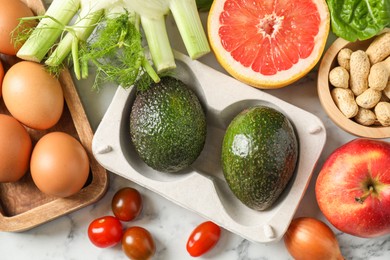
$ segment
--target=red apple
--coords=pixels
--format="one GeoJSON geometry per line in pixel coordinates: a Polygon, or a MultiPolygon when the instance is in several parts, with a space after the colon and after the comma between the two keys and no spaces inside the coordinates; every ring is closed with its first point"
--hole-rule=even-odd
{"type": "Polygon", "coordinates": [[[355,236],[364,237],[375,237],[390,234],[390,142],[362,138],[358,138],[339,147],[328,157],[321,170],[317,179],[315,188],[317,201],[320,209],[331,224],[341,231],[355,236]]]}

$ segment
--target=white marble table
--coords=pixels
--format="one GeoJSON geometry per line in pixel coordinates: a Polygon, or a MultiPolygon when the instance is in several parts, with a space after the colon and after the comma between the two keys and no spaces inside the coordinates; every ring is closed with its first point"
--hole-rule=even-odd
{"type": "MultiPolygon", "coordinates": [[[[205,219],[194,213],[182,208],[158,195],[110,172],[110,184],[108,192],[101,200],[92,205],[25,232],[19,233],[0,233],[0,259],[7,260],[32,259],[42,260],[51,259],[127,259],[121,250],[120,245],[107,249],[100,249],[92,245],[87,236],[87,229],[90,222],[95,218],[105,215],[111,215],[110,202],[115,191],[124,186],[136,187],[142,194],[144,201],[144,209],[141,216],[135,221],[124,225],[140,225],[148,229],[154,236],[157,247],[155,259],[169,260],[174,259],[192,259],[186,251],[185,246],[187,239],[193,228],[205,219]]],[[[318,116],[326,126],[327,136],[327,141],[306,193],[297,211],[296,216],[311,216],[326,221],[320,211],[317,205],[314,192],[314,184],[320,168],[328,155],[337,147],[355,138],[337,127],[326,115],[319,102],[316,89],[316,72],[314,71],[296,83],[283,89],[267,91],[270,93],[318,116]]],[[[248,260],[257,259],[291,259],[282,241],[270,244],[258,244],[250,242],[230,232],[223,230],[220,241],[214,249],[198,259],[248,260]]],[[[363,239],[344,234],[334,229],[343,254],[346,259],[390,259],[390,236],[374,239],[363,239]]],[[[91,80],[76,82],[92,127],[96,129],[115,91],[115,86],[109,86],[98,93],[91,90],[91,80]]],[[[173,46],[180,51],[184,51],[183,45],[177,36],[173,23],[168,20],[168,26],[173,39],[173,46]]],[[[222,70],[211,53],[200,60],[217,69],[222,70]]],[[[201,16],[205,20],[206,14],[201,16]]]]}

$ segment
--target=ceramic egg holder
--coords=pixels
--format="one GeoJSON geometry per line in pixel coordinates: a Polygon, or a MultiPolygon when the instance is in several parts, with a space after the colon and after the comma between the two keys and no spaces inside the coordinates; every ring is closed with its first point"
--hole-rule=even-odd
{"type": "Polygon", "coordinates": [[[324,125],[316,116],[268,94],[258,89],[253,88],[240,82],[197,61],[192,60],[183,54],[175,52],[175,56],[177,63],[176,76],[193,89],[197,94],[206,110],[208,126],[205,146],[200,156],[190,168],[180,173],[163,173],[153,170],[144,163],[137,154],[130,140],[129,120],[132,103],[135,97],[135,88],[124,89],[119,87],[94,136],[92,147],[93,153],[98,162],[108,170],[149,189],[187,209],[193,211],[223,227],[251,241],[264,243],[280,240],[287,229],[305,192],[317,161],[322,151],[326,138],[326,131],[324,125]],[[280,197],[270,209],[263,211],[255,211],[245,206],[233,195],[224,179],[220,162],[222,140],[226,129],[232,119],[245,108],[255,105],[264,105],[272,107],[285,114],[293,124],[299,141],[299,159],[294,176],[280,197]]]}

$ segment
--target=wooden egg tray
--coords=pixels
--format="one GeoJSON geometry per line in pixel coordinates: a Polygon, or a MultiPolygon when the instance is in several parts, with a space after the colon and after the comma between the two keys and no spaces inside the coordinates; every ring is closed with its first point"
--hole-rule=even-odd
{"type": "MultiPolygon", "coordinates": [[[[92,154],[92,149],[91,145],[93,136],[93,132],[70,74],[67,70],[61,74],[59,79],[63,89],[65,100],[64,110],[60,121],[53,127],[45,131],[40,131],[27,128],[34,145],[40,137],[49,132],[54,131],[60,131],[68,133],[80,141],[88,153],[90,162],[90,174],[88,179],[81,191],[74,195],[66,198],[59,198],[46,195],[39,191],[33,182],[29,172],[19,181],[12,183],[0,183],[0,231],[22,231],[27,230],[74,211],[91,204],[95,202],[105,194],[108,186],[108,176],[106,170],[100,166],[92,154]]],[[[40,0],[23,0],[32,9],[35,14],[42,14],[46,8],[40,0]]],[[[5,114],[9,114],[1,97],[0,100],[0,113],[5,114]]]]}

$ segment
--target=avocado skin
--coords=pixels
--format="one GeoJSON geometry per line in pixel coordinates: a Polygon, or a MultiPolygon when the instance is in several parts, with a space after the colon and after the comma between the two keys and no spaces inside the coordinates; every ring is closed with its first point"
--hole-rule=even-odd
{"type": "Polygon", "coordinates": [[[203,148],[205,143],[207,127],[205,114],[196,94],[181,81],[172,77],[162,77],[160,83],[152,83],[147,90],[138,92],[132,107],[130,115],[130,133],[132,142],[137,152],[143,161],[149,166],[157,171],[166,172],[177,172],[186,168],[194,162],[200,154],[203,148]]]}
{"type": "Polygon", "coordinates": [[[278,111],[272,108],[265,106],[254,106],[243,111],[235,117],[229,125],[227,129],[223,140],[221,157],[224,176],[231,190],[238,199],[244,204],[250,208],[260,211],[265,210],[273,205],[285,188],[292,176],[296,166],[298,155],[298,142],[293,128],[288,118],[278,111]]]}

